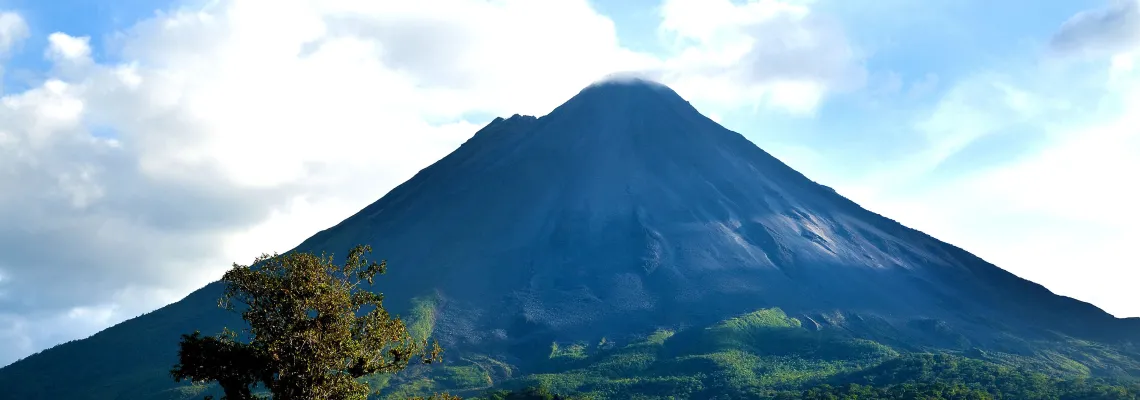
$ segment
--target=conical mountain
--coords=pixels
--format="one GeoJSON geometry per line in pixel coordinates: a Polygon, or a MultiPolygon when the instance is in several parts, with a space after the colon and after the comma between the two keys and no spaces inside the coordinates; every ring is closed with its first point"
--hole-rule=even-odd
{"type": "MultiPolygon", "coordinates": [[[[472,352],[503,355],[525,367],[528,352],[562,340],[631,340],[663,327],[701,326],[764,307],[777,307],[818,329],[834,328],[912,348],[962,347],[1032,353],[1033,340],[1065,336],[1125,347],[1140,337],[1137,320],[1119,320],[1089,304],[1056,295],[959,249],[864,209],[798,173],[741,136],[705,117],[669,88],[653,82],[633,79],[593,84],[542,118],[522,116],[494,120],[459,148],[348,219],[304,241],[297,250],[341,252],[356,244],[370,244],[392,267],[377,286],[393,309],[409,310],[414,300],[429,308],[434,334],[455,358],[472,352]]],[[[173,385],[164,373],[172,362],[178,334],[194,330],[214,331],[239,322],[214,308],[219,289],[214,283],[175,304],[111,328],[88,339],[61,345],[0,370],[0,388],[20,384],[24,398],[59,398],[76,393],[98,393],[75,398],[145,398],[173,385]],[[83,370],[78,388],[35,387],[26,377],[59,374],[83,370]]]]}

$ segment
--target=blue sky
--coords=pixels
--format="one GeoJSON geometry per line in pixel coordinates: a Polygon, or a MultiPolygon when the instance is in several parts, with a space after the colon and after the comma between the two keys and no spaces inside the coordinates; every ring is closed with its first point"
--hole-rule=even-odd
{"type": "Polygon", "coordinates": [[[95,38],[92,55],[96,60],[105,61],[108,57],[103,46],[98,45],[101,38],[112,38],[114,33],[130,27],[139,20],[152,16],[157,11],[170,6],[170,1],[144,0],[99,1],[93,0],[54,0],[50,1],[28,0],[1,0],[0,9],[18,12],[26,22],[30,31],[30,37],[21,44],[22,49],[14,54],[6,64],[5,86],[9,91],[36,85],[42,79],[50,64],[44,59],[42,50],[47,47],[47,35],[56,32],[64,32],[74,36],[89,36],[95,38]]]}
{"type": "Polygon", "coordinates": [[[1140,175],[1140,73],[1133,67],[1140,51],[1140,8],[1134,0],[1007,1],[801,0],[554,0],[306,1],[0,0],[0,208],[0,365],[174,301],[218,276],[232,261],[246,262],[264,251],[283,251],[351,214],[459,145],[494,116],[544,113],[608,73],[638,71],[667,83],[707,114],[806,174],[871,209],[961,247],[1062,294],[1089,301],[1119,316],[1140,316],[1140,302],[1129,283],[1139,279],[1128,250],[1140,237],[1140,189],[1129,183],[1140,175]],[[374,151],[374,157],[342,158],[349,147],[374,151]]]}

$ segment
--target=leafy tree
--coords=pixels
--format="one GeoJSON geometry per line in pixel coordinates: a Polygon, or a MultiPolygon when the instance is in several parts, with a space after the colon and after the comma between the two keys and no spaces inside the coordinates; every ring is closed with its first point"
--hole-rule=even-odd
{"type": "Polygon", "coordinates": [[[362,284],[371,285],[376,275],[385,273],[386,263],[369,262],[365,257],[371,247],[357,246],[350,251],[344,265],[337,265],[331,257],[300,253],[259,257],[252,266],[235,265],[222,279],[226,286],[218,305],[233,311],[237,302],[240,306],[242,318],[250,325],[240,335],[228,329],[218,336],[204,337],[198,332],[182,336],[178,362],[170,372],[175,381],[218,382],[227,400],[253,400],[252,387],[263,384],[276,400],[365,400],[369,387],[356,379],[366,375],[402,371],[415,357],[424,364],[441,361],[439,344],[415,340],[399,317],[391,317],[382,304],[383,296],[367,290],[362,284]]]}

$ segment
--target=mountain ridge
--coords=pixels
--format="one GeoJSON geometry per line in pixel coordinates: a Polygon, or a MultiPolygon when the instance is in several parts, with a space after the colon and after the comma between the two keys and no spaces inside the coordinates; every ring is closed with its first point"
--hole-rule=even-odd
{"type": "MultiPolygon", "coordinates": [[[[624,81],[618,83],[608,82],[588,87],[546,116],[538,118],[517,115],[501,121],[497,120],[482,129],[452,154],[458,156],[467,148],[477,147],[488,140],[497,141],[501,148],[472,151],[465,160],[449,167],[453,171],[473,164],[494,167],[496,163],[480,164],[481,157],[504,159],[518,156],[518,150],[539,135],[533,132],[544,130],[544,124],[557,124],[562,115],[588,108],[587,112],[602,116],[582,119],[596,122],[615,115],[624,118],[630,114],[645,115],[670,106],[684,107],[681,113],[690,123],[694,121],[729,132],[700,114],[667,87],[642,81],[624,81]],[[599,109],[619,109],[625,112],[607,114],[599,109]],[[631,103],[631,98],[643,101],[631,103]]],[[[826,198],[850,212],[869,215],[876,228],[897,232],[897,236],[918,234],[924,240],[942,243],[928,235],[906,227],[895,221],[868,210],[824,187],[813,182],[769,155],[738,134],[722,137],[734,146],[753,153],[766,164],[761,167],[769,173],[803,179],[799,188],[809,192],[809,197],[826,198]]],[[[575,145],[587,140],[592,151],[597,152],[602,148],[603,155],[594,159],[614,156],[612,149],[630,145],[637,136],[614,139],[613,130],[619,133],[631,131],[613,127],[630,125],[630,121],[622,120],[618,122],[609,121],[598,125],[611,128],[590,130],[593,126],[568,131],[559,137],[558,146],[571,149],[566,153],[574,153],[575,145]],[[599,145],[598,140],[608,140],[599,145]]],[[[1030,283],[1003,270],[989,268],[990,264],[953,245],[948,253],[945,249],[932,249],[954,259],[963,258],[958,268],[969,268],[973,265],[989,266],[970,272],[984,274],[1007,282],[1030,292],[1053,296],[1052,292],[1042,286],[1030,283]]],[[[410,186],[433,174],[432,169],[448,161],[446,156],[441,162],[429,167],[408,181],[410,186]]],[[[367,214],[385,203],[382,199],[344,222],[349,226],[354,217],[367,214]]],[[[1082,308],[1082,303],[1071,303],[1071,307],[1082,308]]],[[[1108,315],[1095,307],[1091,312],[1108,315]]],[[[556,146],[548,142],[541,149],[556,146]]],[[[600,208],[605,208],[606,204],[596,204],[600,208]]],[[[371,214],[374,218],[381,210],[371,214]]],[[[391,191],[398,194],[399,188],[391,191]]]]}
{"type": "MultiPolygon", "coordinates": [[[[1079,338],[1130,348],[1140,339],[1140,319],[1118,319],[1089,303],[1056,294],[954,246],[867,209],[799,173],[743,137],[704,116],[670,88],[650,81],[629,79],[591,84],[547,115],[495,118],[454,151],[343,221],[308,238],[291,251],[342,252],[359,243],[370,244],[392,266],[375,287],[393,310],[412,310],[417,299],[432,304],[431,333],[456,354],[498,354],[523,369],[544,362],[534,354],[552,342],[606,339],[630,342],[661,327],[703,326],[764,307],[778,307],[820,328],[831,327],[893,343],[901,348],[977,348],[1021,354],[1042,351],[1043,341],[1079,338]]],[[[213,307],[221,288],[216,281],[179,301],[81,340],[58,346],[0,369],[0,387],[20,382],[19,377],[59,370],[58,358],[95,353],[87,362],[127,357],[127,372],[88,371],[94,381],[128,379],[136,389],[107,389],[117,396],[178,387],[156,371],[172,363],[178,334],[200,329],[207,333],[241,321],[213,307]],[[141,341],[154,351],[121,354],[141,341]]],[[[64,398],[47,387],[27,391],[48,394],[33,398],[64,398]]]]}

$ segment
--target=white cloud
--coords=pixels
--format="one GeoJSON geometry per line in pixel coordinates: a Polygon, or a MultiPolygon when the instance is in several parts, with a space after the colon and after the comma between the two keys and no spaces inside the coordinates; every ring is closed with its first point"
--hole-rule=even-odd
{"type": "Polygon", "coordinates": [[[61,32],[56,32],[48,36],[48,41],[49,45],[45,53],[48,58],[58,63],[81,63],[90,61],[91,49],[89,43],[90,37],[73,37],[61,32]]]}
{"type": "Polygon", "coordinates": [[[0,11],[0,58],[5,56],[29,36],[29,30],[27,25],[23,18],[17,13],[6,11],[0,11]]]}
{"type": "Polygon", "coordinates": [[[878,182],[863,182],[874,185],[896,185],[909,183],[916,179],[926,179],[926,175],[969,146],[991,135],[999,134],[1013,126],[1020,124],[1032,124],[1036,128],[1042,128],[1043,117],[1050,111],[1055,112],[1059,106],[1030,95],[1023,88],[1011,83],[1009,77],[999,74],[979,74],[965,79],[950,88],[937,102],[930,113],[914,122],[914,128],[923,143],[920,149],[876,174],[873,179],[878,182]]]}
{"type": "MultiPolygon", "coordinates": [[[[1140,233],[1140,214],[1134,204],[1140,204],[1140,194],[1131,183],[1140,173],[1140,163],[1134,157],[1140,153],[1140,137],[1124,115],[1116,119],[1064,133],[1068,138],[1021,162],[970,175],[932,187],[903,194],[839,188],[865,206],[969,251],[1009,271],[1046,286],[1055,292],[1089,302],[1119,316],[1140,316],[1131,285],[1140,279],[1140,273],[1133,268],[1132,248],[1140,233]]],[[[1129,112],[1140,113],[1140,109],[1133,108],[1129,112]]]]}
{"type": "Polygon", "coordinates": [[[1051,48],[1059,54],[1098,58],[1121,52],[1131,51],[1140,46],[1140,0],[1112,0],[1108,6],[1078,13],[1065,22],[1051,40],[1051,48]]]}
{"type": "Polygon", "coordinates": [[[798,114],[812,114],[828,93],[853,89],[863,85],[866,75],[859,52],[848,40],[839,22],[817,13],[807,3],[795,1],[751,0],[738,5],[726,0],[666,0],[661,7],[662,21],[659,32],[672,42],[676,57],[669,60],[666,75],[682,95],[728,109],[745,104],[757,106],[763,104],[773,105],[798,114]]]}
{"type": "MultiPolygon", "coordinates": [[[[0,94],[3,93],[4,62],[14,50],[16,50],[29,35],[29,30],[27,25],[23,18],[18,13],[0,10],[0,94]]],[[[0,131],[0,146],[4,145],[6,138],[4,134],[0,131]]]]}

